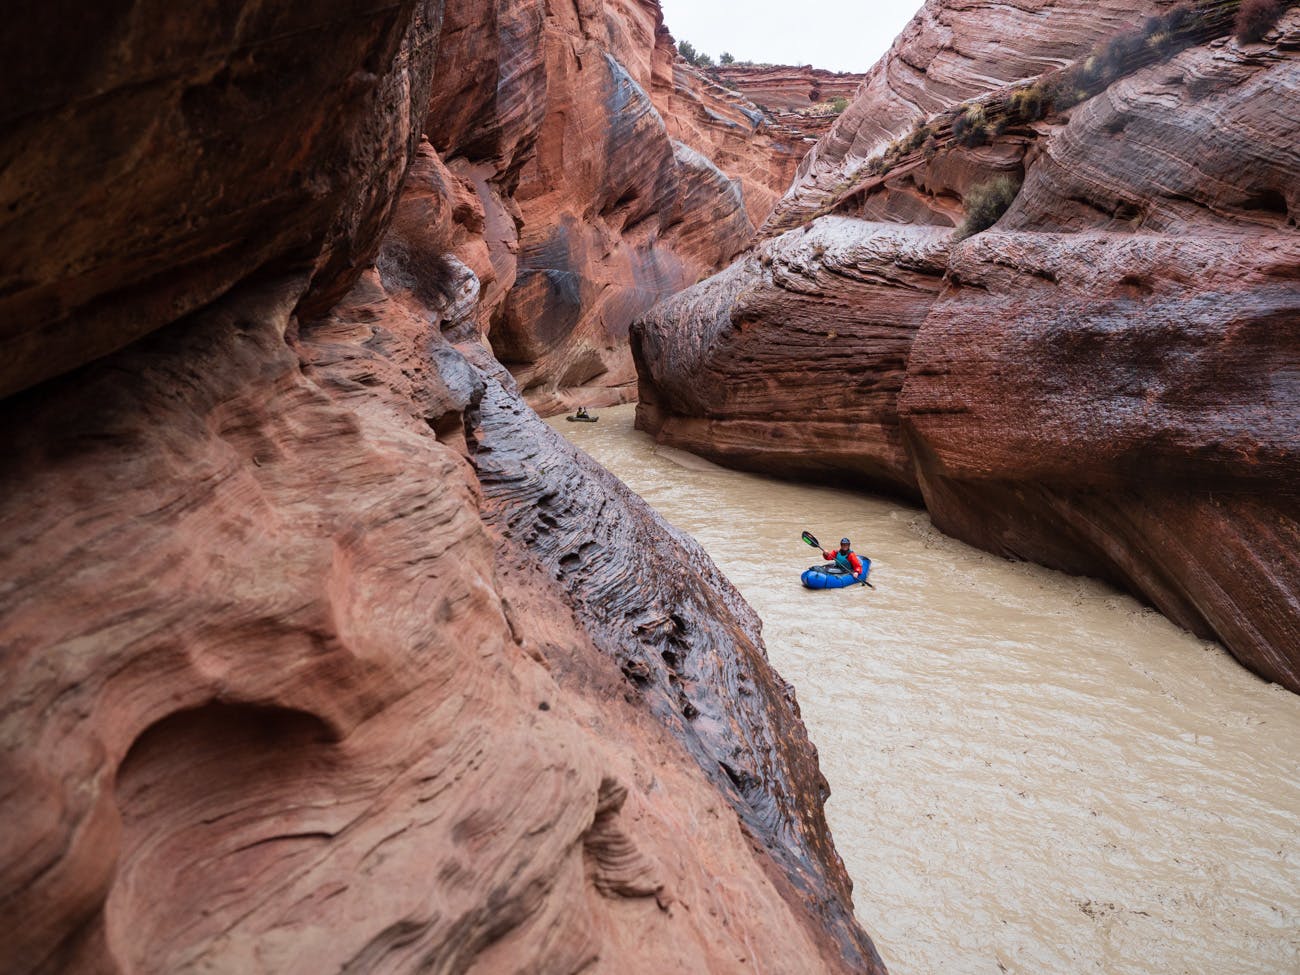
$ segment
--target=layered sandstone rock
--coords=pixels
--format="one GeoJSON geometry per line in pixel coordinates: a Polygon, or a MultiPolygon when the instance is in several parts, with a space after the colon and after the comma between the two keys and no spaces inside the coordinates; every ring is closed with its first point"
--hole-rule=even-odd
{"type": "MultiPolygon", "coordinates": [[[[781,133],[798,147],[795,170],[779,189],[779,195],[784,194],[792,184],[799,163],[836,122],[838,117],[833,103],[839,99],[851,101],[868,75],[847,72],[832,72],[807,66],[731,65],[708,69],[708,76],[723,88],[740,94],[760,108],[769,119],[773,129],[781,133]]],[[[764,220],[778,202],[773,201],[764,214],[764,220]]]]}
{"type": "Polygon", "coordinates": [[[1029,4],[998,2],[974,6],[943,0],[930,0],[897,38],[889,53],[870,71],[858,97],[838,119],[832,129],[803,159],[797,178],[762,229],[768,235],[796,227],[819,214],[843,191],[845,181],[887,144],[937,112],[1020,79],[1033,77],[1072,62],[1109,36],[1143,23],[1144,18],[1175,5],[1161,0],[1127,3],[1122,0],[1046,0],[1029,4]]]}
{"type": "Polygon", "coordinates": [[[626,336],[631,321],[658,301],[720,268],[746,247],[790,180],[807,145],[800,131],[772,124],[753,105],[686,66],[676,55],[657,4],[628,0],[598,4],[482,3],[453,0],[447,6],[438,70],[449,82],[435,94],[427,121],[431,140],[452,173],[474,188],[483,209],[486,259],[455,250],[480,278],[484,293],[478,319],[499,359],[510,367],[531,404],[549,414],[576,403],[613,403],[633,398],[635,378],[626,336]]]}
{"type": "Polygon", "coordinates": [[[658,36],[651,93],[673,139],[700,150],[722,170],[740,182],[748,216],[755,227],[762,224],[793,178],[800,160],[810,147],[803,130],[779,121],[748,99],[727,88],[678,57],[670,36],[663,30],[658,36]]]}
{"type": "MultiPolygon", "coordinates": [[[[1197,20],[1182,34],[1192,46],[1161,56],[1171,42],[1143,32],[1111,49],[1132,52],[1093,98],[1036,121],[1003,123],[970,146],[954,135],[952,114],[930,117],[915,146],[907,139],[847,174],[826,198],[839,213],[776,237],[728,271],[659,307],[634,330],[643,387],[640,422],[667,441],[750,468],[843,477],[922,496],[940,528],[992,551],[1114,579],[1196,632],[1216,636],[1257,673],[1300,691],[1300,566],[1293,555],[1300,515],[1295,354],[1300,308],[1300,240],[1293,174],[1299,165],[1300,12],[1291,9],[1262,44],[1245,45],[1223,34],[1205,40],[1197,20]],[[1001,175],[1024,183],[994,232],[958,243],[952,233],[978,188],[1001,175]]],[[[867,120],[891,117],[901,87],[879,88],[887,79],[913,77],[915,60],[899,54],[943,22],[959,37],[974,34],[977,15],[956,5],[929,5],[820,151],[823,162],[852,145],[878,146],[889,132],[867,120]]],[[[817,210],[816,161],[786,201],[789,216],[817,210]]],[[[1014,93],[997,92],[978,103],[992,121],[1014,93]]],[[[1042,57],[1055,50],[1069,17],[1045,29],[1042,57]]],[[[1036,58],[1032,32],[1015,43],[1026,65],[1036,58]]],[[[916,105],[954,94],[938,82],[916,105]]],[[[955,54],[936,51],[931,64],[949,64],[955,54]]]]}
{"type": "Polygon", "coordinates": [[[962,283],[942,295],[913,346],[898,412],[927,506],[940,529],[992,551],[1076,572],[1105,576],[1146,598],[1170,618],[1203,636],[1216,636],[1256,673],[1300,691],[1300,558],[1299,434],[1295,350],[1300,347],[1300,235],[1162,238],[1148,235],[985,234],[957,248],[949,272],[962,283]]]}
{"type": "Polygon", "coordinates": [[[604,482],[555,437],[513,427],[527,409],[438,336],[423,308],[394,301],[369,276],[329,318],[285,342],[302,279],[250,290],[101,363],[12,402],[4,492],[6,657],[4,878],[6,970],[221,971],[419,970],[432,962],[456,970],[574,971],[592,963],[648,972],[705,964],[713,971],[749,971],[756,956],[778,971],[853,970],[873,956],[847,910],[848,885],[817,812],[825,789],[785,688],[765,665],[755,622],[696,547],[687,547],[630,495],[604,482]],[[622,529],[585,535],[580,557],[653,570],[654,590],[616,572],[622,603],[604,602],[595,579],[555,579],[570,566],[568,528],[548,528],[548,507],[531,503],[552,477],[572,481],[622,529]],[[675,650],[681,679],[617,668],[640,655],[663,667],[675,650]],[[519,531],[502,509],[531,514],[533,535],[519,531]],[[492,465],[482,487],[467,451],[492,465]]]}
{"type": "MultiPolygon", "coordinates": [[[[791,691],[766,664],[757,621],[703,553],[536,420],[480,340],[481,304],[508,290],[493,272],[513,223],[513,199],[486,189],[489,170],[416,142],[437,8],[388,9],[382,32],[342,43],[350,58],[323,58],[298,115],[223,98],[209,117],[210,178],[114,182],[101,166],[68,169],[60,192],[101,203],[61,239],[6,227],[15,265],[39,267],[68,304],[51,341],[50,362],[12,357],[11,385],[32,387],[0,403],[6,447],[0,473],[0,932],[0,972],[635,971],[884,971],[852,913],[849,885],[820,814],[826,790],[791,691]],[[124,263],[149,261],[145,280],[106,263],[96,280],[118,317],[100,317],[77,248],[98,233],[124,263]],[[151,250],[132,252],[120,214],[158,214],[151,250]],[[285,170],[282,146],[347,148],[303,172],[285,170]],[[279,227],[272,218],[302,178],[323,195],[279,227]],[[210,257],[219,298],[191,283],[191,245],[210,257]],[[268,228],[265,254],[247,241],[243,219],[268,228]],[[222,209],[264,200],[228,222],[222,209]],[[405,193],[392,189],[412,159],[405,193]]],[[[193,29],[208,31],[216,75],[259,78],[258,37],[344,13],[293,11],[231,27],[242,48],[198,17],[148,21],[77,40],[78,70],[107,64],[122,78],[143,78],[150,50],[183,52],[193,29]]],[[[115,126],[126,90],[86,101],[62,62],[33,47],[34,74],[61,94],[0,141],[2,156],[29,165],[30,135],[71,111],[87,130],[139,144],[135,128],[115,126]]],[[[494,94],[499,112],[466,114],[466,125],[505,119],[496,131],[458,136],[458,144],[541,140],[507,86],[494,94]]],[[[184,159],[194,132],[164,125],[149,136],[161,159],[184,159]]],[[[435,107],[476,76],[472,57],[436,87],[435,107]]],[[[474,40],[469,22],[449,15],[444,43],[474,40]]],[[[499,24],[498,41],[522,26],[514,5],[499,24]]],[[[707,169],[677,148],[675,164],[707,169]]],[[[635,111],[617,124],[646,125],[635,111]]]]}
{"type": "Polygon", "coordinates": [[[839,98],[852,100],[868,75],[848,72],[834,72],[809,66],[757,65],[731,64],[710,68],[709,74],[726,87],[739,92],[764,108],[775,113],[794,112],[839,98]]]}
{"type": "Polygon", "coordinates": [[[897,398],[904,382],[910,348],[941,290],[950,246],[949,234],[936,231],[920,234],[882,225],[869,229],[858,221],[831,218],[767,244],[723,273],[661,305],[638,323],[633,343],[642,380],[637,422],[669,443],[747,469],[789,476],[865,480],[874,486],[917,496],[917,482],[899,430],[897,398]]]}
{"type": "Polygon", "coordinates": [[[0,113],[5,135],[0,153],[0,396],[115,349],[213,300],[244,278],[302,267],[313,268],[316,307],[340,295],[370,258],[419,134],[438,34],[437,10],[411,0],[396,4],[336,1],[240,14],[239,8],[207,9],[154,18],[131,4],[46,3],[34,8],[4,33],[0,113]]]}

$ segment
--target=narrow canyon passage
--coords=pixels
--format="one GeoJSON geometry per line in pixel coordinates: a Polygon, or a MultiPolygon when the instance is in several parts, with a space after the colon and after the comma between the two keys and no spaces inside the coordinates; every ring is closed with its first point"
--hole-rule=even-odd
{"type": "Polygon", "coordinates": [[[656,444],[633,427],[633,406],[603,411],[598,424],[551,423],[639,493],[668,520],[697,538],[762,617],[772,662],[792,682],[833,792],[826,812],[854,883],[857,912],[894,975],[1105,972],[1109,975],[1209,972],[1272,975],[1300,970],[1300,698],[1247,672],[1217,645],[1202,642],[1107,585],[996,558],[938,534],[923,513],[890,501],[732,472],[656,444]],[[826,541],[847,533],[873,563],[874,590],[806,591],[798,572],[821,557],[798,541],[804,528],[826,541]]]}

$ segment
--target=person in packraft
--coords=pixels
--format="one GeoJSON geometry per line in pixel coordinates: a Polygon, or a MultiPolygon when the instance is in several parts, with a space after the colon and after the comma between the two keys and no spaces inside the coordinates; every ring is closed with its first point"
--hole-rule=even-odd
{"type": "Polygon", "coordinates": [[[856,578],[861,576],[863,567],[861,560],[857,554],[852,551],[850,539],[842,537],[839,550],[834,552],[823,551],[822,556],[829,561],[835,561],[837,565],[849,571],[856,578]]]}

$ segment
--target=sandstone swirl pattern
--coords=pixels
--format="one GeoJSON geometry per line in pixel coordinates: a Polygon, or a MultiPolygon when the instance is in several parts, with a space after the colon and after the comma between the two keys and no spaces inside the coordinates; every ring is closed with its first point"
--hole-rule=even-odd
{"type": "Polygon", "coordinates": [[[677,56],[657,4],[634,0],[560,3],[448,0],[437,71],[440,81],[427,119],[430,140],[454,175],[472,187],[482,202],[485,224],[478,236],[486,250],[472,266],[484,288],[477,319],[498,357],[515,375],[528,401],[544,413],[557,413],[569,405],[625,402],[635,397],[635,374],[626,337],[631,321],[661,299],[717,270],[742,251],[787,186],[807,145],[797,133],[772,124],[754,105],[685,65],[677,56]]]}
{"type": "MultiPolygon", "coordinates": [[[[594,247],[569,214],[519,236],[512,187],[529,186],[528,165],[559,167],[577,138],[529,99],[549,76],[518,47],[542,21],[541,6],[503,5],[487,28],[464,6],[334,3],[249,4],[230,18],[107,3],[70,37],[75,5],[53,2],[8,63],[40,84],[3,91],[4,229],[5,390],[0,519],[0,972],[737,972],[884,971],[852,913],[849,884],[820,814],[826,790],[791,691],[767,666],[756,620],[705,556],[533,418],[483,339],[484,305],[511,316],[503,255],[594,247]],[[516,141],[537,149],[520,168],[491,169],[516,141]],[[447,114],[467,86],[488,98],[459,121],[447,114]]],[[[557,63],[581,70],[610,112],[588,116],[606,143],[566,164],[580,175],[592,158],[621,174],[596,201],[623,230],[639,217],[681,220],[718,178],[704,159],[662,140],[658,157],[638,157],[635,141],[661,130],[630,72],[607,54],[630,36],[654,36],[655,6],[581,4],[610,48],[580,36],[575,6],[543,38],[557,63]]],[[[720,218],[747,221],[737,196],[720,218]]]]}
{"type": "Polygon", "coordinates": [[[769,221],[769,230],[798,227],[765,242],[726,271],[655,309],[633,329],[643,391],[638,421],[666,441],[748,468],[843,480],[923,499],[939,528],[992,551],[1113,579],[1199,634],[1215,636],[1257,673],[1300,692],[1300,422],[1296,356],[1300,334],[1300,200],[1294,175],[1300,168],[1300,12],[1289,8],[1262,44],[1244,44],[1225,34],[1135,66],[1069,110],[993,131],[986,145],[963,145],[936,123],[926,147],[893,153],[878,176],[863,164],[916,119],[965,98],[993,108],[987,88],[1087,54],[1099,34],[1165,9],[1160,5],[1076,21],[1073,3],[1049,4],[1050,18],[1016,6],[930,3],[880,66],[769,221]],[[975,189],[1000,175],[1024,184],[995,229],[958,243],[952,232],[975,189]],[[1020,23],[1011,50],[976,43],[1007,17],[1020,23]],[[837,215],[811,219],[829,205],[837,215]]]}

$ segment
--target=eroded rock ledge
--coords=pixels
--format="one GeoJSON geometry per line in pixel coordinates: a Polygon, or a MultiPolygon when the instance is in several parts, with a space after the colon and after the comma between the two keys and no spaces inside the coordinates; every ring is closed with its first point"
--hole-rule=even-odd
{"type": "Polygon", "coordinates": [[[923,499],[938,528],[992,551],[1114,580],[1200,635],[1216,637],[1256,673],[1300,692],[1300,424],[1295,350],[1300,346],[1299,128],[1300,10],[1288,9],[1261,44],[1184,30],[1185,50],[1140,25],[1164,6],[1124,13],[1138,27],[1090,55],[1106,16],[1070,30],[1069,3],[1054,5],[1042,31],[1015,31],[1015,57],[979,73],[978,43],[951,50],[934,38],[938,23],[965,39],[987,30],[991,12],[938,3],[926,7],[809,163],[768,228],[794,224],[719,275],[659,306],[633,328],[642,393],[637,422],[664,440],[727,463],[789,475],[838,478],[923,499]],[[1027,68],[1072,56],[1100,86],[1029,119],[996,114],[1048,90],[1027,68]],[[962,241],[956,233],[984,186],[1007,179],[1014,201],[992,229],[962,241]],[[886,127],[904,98],[917,121],[886,127]],[[1016,83],[989,92],[989,77],[1016,83]]]}

